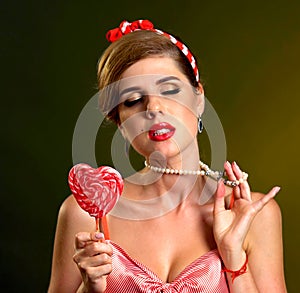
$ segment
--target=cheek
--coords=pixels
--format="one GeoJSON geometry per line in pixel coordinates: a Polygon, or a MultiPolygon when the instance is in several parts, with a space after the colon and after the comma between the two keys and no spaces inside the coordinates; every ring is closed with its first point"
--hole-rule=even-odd
{"type": "Polygon", "coordinates": [[[189,89],[183,89],[181,93],[174,98],[169,98],[169,100],[173,102],[172,108],[174,109],[180,107],[185,108],[180,111],[183,112],[185,111],[191,113],[195,116],[197,117],[198,115],[198,111],[200,100],[199,102],[199,97],[194,93],[192,89],[188,88],[189,89]]]}
{"type": "Polygon", "coordinates": [[[188,114],[186,114],[197,118],[198,116],[198,105],[197,101],[195,97],[190,98],[192,99],[188,99],[187,104],[186,102],[185,107],[187,111],[188,112],[190,113],[188,114]]]}
{"type": "Polygon", "coordinates": [[[197,119],[195,115],[193,113],[189,112],[184,112],[182,118],[182,120],[178,128],[177,127],[177,132],[181,139],[189,140],[195,138],[195,136],[197,136],[198,127],[197,124],[197,119]]]}
{"type": "Polygon", "coordinates": [[[198,119],[195,113],[190,110],[191,109],[183,108],[180,114],[180,118],[178,117],[180,120],[181,124],[179,130],[178,128],[178,132],[180,129],[180,135],[186,139],[187,140],[194,139],[196,135],[197,137],[198,131],[198,119]]]}
{"type": "Polygon", "coordinates": [[[192,114],[190,121],[190,125],[189,129],[191,134],[194,138],[195,135],[196,137],[198,133],[198,118],[194,115],[196,114],[192,114]]]}
{"type": "Polygon", "coordinates": [[[142,118],[143,114],[141,113],[136,113],[136,114],[125,116],[127,115],[120,115],[121,122],[121,126],[123,130],[123,133],[127,139],[131,142],[132,141],[138,136],[145,132],[145,126],[143,122],[145,120],[142,118]]]}
{"type": "Polygon", "coordinates": [[[169,107],[171,114],[174,118],[179,120],[182,125],[180,126],[184,128],[187,132],[188,131],[193,134],[195,132],[193,131],[197,129],[198,118],[197,111],[197,103],[194,98],[187,101],[186,98],[183,104],[182,102],[178,103],[177,101],[175,105],[175,103],[169,107]]]}

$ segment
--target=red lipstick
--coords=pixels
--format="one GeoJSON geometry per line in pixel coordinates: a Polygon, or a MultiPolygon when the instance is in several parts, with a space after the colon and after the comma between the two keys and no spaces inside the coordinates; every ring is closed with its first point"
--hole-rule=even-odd
{"type": "Polygon", "coordinates": [[[176,129],[173,126],[166,122],[160,122],[162,123],[153,124],[149,130],[148,134],[150,139],[154,141],[162,141],[166,140],[170,138],[174,135],[176,129]]]}

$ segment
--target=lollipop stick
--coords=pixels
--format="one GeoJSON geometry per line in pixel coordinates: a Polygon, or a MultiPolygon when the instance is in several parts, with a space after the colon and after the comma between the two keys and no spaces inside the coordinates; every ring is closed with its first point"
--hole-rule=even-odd
{"type": "Polygon", "coordinates": [[[100,225],[101,227],[102,225],[102,229],[104,234],[105,239],[109,240],[110,239],[108,227],[106,216],[104,216],[101,218],[101,226],[100,224],[100,218],[95,218],[96,224],[96,232],[101,232],[100,225]]]}
{"type": "Polygon", "coordinates": [[[95,219],[96,223],[96,232],[100,232],[100,223],[99,218],[96,217],[95,219]]]}
{"type": "Polygon", "coordinates": [[[106,216],[103,216],[102,219],[102,225],[103,231],[105,238],[105,239],[109,240],[110,238],[108,227],[106,216]]]}

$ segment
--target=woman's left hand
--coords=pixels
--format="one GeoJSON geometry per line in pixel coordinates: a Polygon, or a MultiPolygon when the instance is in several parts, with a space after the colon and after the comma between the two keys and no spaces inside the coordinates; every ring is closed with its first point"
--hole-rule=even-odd
{"type": "MultiPolygon", "coordinates": [[[[225,197],[225,187],[224,182],[220,180],[216,191],[214,205],[214,216],[213,227],[215,240],[217,244],[219,252],[226,268],[233,270],[237,270],[241,268],[246,259],[245,244],[245,240],[251,224],[258,212],[276,195],[280,189],[279,187],[274,187],[265,195],[260,199],[256,201],[252,201],[250,188],[248,183],[245,179],[238,185],[233,188],[234,203],[232,209],[226,209],[224,197],[225,197]]],[[[238,180],[242,178],[243,173],[235,162],[231,163],[227,162],[223,165],[229,180],[238,180]]]]}

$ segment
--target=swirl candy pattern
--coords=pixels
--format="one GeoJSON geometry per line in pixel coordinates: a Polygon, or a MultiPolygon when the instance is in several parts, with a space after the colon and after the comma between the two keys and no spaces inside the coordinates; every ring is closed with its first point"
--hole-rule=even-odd
{"type": "Polygon", "coordinates": [[[122,192],[124,184],[120,173],[111,167],[107,166],[102,166],[97,169],[95,169],[84,163],[73,166],[69,173],[68,182],[71,190],[77,202],[81,208],[90,214],[90,216],[95,217],[96,221],[104,216],[113,208],[122,192]]]}

